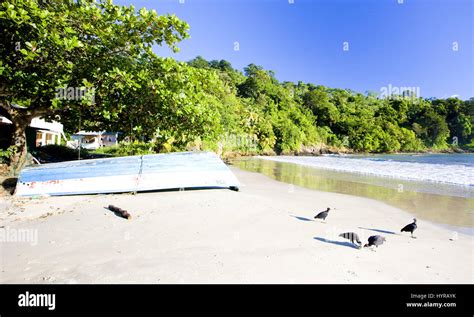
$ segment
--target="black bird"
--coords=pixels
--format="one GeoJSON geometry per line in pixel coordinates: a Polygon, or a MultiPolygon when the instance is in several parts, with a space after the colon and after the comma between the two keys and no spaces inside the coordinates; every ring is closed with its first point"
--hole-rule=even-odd
{"type": "Polygon", "coordinates": [[[413,232],[417,229],[417,223],[416,225],[417,220],[415,217],[413,220],[413,223],[406,225],[403,229],[402,227],[401,232],[410,232],[412,238],[417,238],[413,236],[413,232]]]}
{"type": "Polygon", "coordinates": [[[317,214],[314,218],[315,219],[320,219],[325,220],[328,215],[328,214],[330,210],[329,206],[326,211],[323,211],[317,214]]]}
{"type": "Polygon", "coordinates": [[[362,246],[362,244],[360,240],[358,235],[356,233],[352,232],[347,232],[339,235],[341,237],[345,238],[349,240],[355,245],[357,245],[360,249],[362,246]]]}
{"type": "Polygon", "coordinates": [[[368,247],[376,245],[375,246],[377,247],[385,242],[385,237],[378,235],[374,235],[376,236],[370,236],[368,239],[368,244],[365,244],[364,247],[368,247]]]}

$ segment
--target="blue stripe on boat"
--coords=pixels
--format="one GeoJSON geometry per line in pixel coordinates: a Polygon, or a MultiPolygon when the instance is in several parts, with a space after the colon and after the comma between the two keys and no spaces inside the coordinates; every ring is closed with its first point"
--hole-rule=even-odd
{"type": "MultiPolygon", "coordinates": [[[[98,159],[63,162],[40,165],[23,169],[19,177],[17,188],[17,195],[25,196],[37,194],[39,192],[50,195],[59,195],[97,193],[118,192],[117,187],[107,185],[107,177],[123,176],[123,191],[133,191],[138,188],[138,180],[141,175],[152,175],[161,181],[158,189],[176,188],[176,182],[165,181],[163,185],[163,180],[178,177],[183,180],[183,188],[188,183],[195,187],[203,186],[207,187],[218,186],[239,186],[238,181],[226,165],[222,162],[218,156],[211,152],[181,152],[173,153],[98,159]],[[60,188],[60,186],[73,186],[68,180],[74,181],[91,180],[95,178],[100,178],[104,188],[88,191],[86,187],[80,190],[72,188],[60,188]],[[186,179],[186,173],[202,173],[202,181],[196,177],[186,179]],[[171,187],[165,187],[168,182],[171,187]],[[56,186],[54,182],[61,183],[56,186]],[[47,187],[43,190],[42,187],[47,187]]],[[[152,180],[152,188],[154,183],[152,180]]]]}

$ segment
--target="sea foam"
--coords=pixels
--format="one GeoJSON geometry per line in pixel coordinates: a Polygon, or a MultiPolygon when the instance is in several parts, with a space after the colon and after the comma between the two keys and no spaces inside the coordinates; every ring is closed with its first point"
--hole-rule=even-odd
{"type": "Polygon", "coordinates": [[[404,162],[389,160],[375,160],[351,158],[347,158],[336,156],[320,156],[316,157],[310,156],[258,156],[258,158],[280,162],[293,163],[306,166],[344,172],[356,173],[384,177],[426,182],[432,182],[465,186],[474,186],[474,167],[462,165],[430,164],[424,163],[404,162]]]}

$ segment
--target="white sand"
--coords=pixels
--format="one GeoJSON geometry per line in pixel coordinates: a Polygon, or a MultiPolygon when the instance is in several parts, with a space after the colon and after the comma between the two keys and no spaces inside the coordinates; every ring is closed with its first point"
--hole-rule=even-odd
{"type": "Polygon", "coordinates": [[[473,237],[461,234],[456,237],[451,231],[419,219],[415,239],[410,238],[408,233],[400,234],[399,230],[413,218],[410,214],[377,201],[353,196],[309,190],[275,181],[259,174],[232,169],[244,185],[239,193],[224,189],[176,192],[56,197],[33,199],[0,197],[0,218],[2,229],[11,234],[20,229],[32,229],[32,238],[37,233],[38,242],[0,242],[0,283],[473,283],[473,237]],[[351,247],[348,241],[337,236],[344,231],[357,231],[365,243],[369,235],[380,234],[386,237],[386,243],[373,252],[368,249],[359,250],[351,247]],[[124,220],[103,207],[113,204],[129,211],[133,216],[133,220],[124,220]],[[326,223],[311,220],[315,214],[329,206],[336,209],[330,213],[326,223]],[[373,232],[358,227],[391,231],[397,234],[373,232]]]}

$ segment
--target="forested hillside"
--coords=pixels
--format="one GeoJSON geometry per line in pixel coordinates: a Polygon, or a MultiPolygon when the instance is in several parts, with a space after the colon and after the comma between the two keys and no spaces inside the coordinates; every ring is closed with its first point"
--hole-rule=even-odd
{"type": "MultiPolygon", "coordinates": [[[[218,149],[220,142],[226,150],[247,153],[297,153],[314,149],[326,149],[361,152],[408,152],[428,150],[447,150],[468,144],[472,138],[473,100],[463,101],[456,98],[442,99],[427,99],[404,95],[381,98],[373,94],[364,94],[347,90],[306,83],[278,82],[273,72],[253,64],[248,65],[243,72],[234,69],[228,61],[206,60],[200,56],[186,63],[178,62],[172,59],[158,58],[139,71],[146,73],[147,82],[139,82],[140,88],[129,99],[130,105],[117,112],[113,120],[88,120],[83,118],[96,118],[95,109],[91,109],[89,114],[83,114],[82,125],[92,128],[122,131],[133,139],[150,142],[160,151],[182,150],[191,147],[218,149]]],[[[68,114],[71,132],[77,127],[78,114],[68,114]]]]}
{"type": "Polygon", "coordinates": [[[299,151],[302,146],[309,146],[319,142],[338,147],[345,147],[355,151],[376,152],[418,151],[428,149],[443,150],[450,146],[467,144],[472,136],[472,124],[473,100],[463,101],[456,98],[444,99],[424,99],[414,96],[408,92],[397,96],[393,95],[382,99],[373,94],[363,94],[343,89],[331,88],[309,83],[278,82],[275,78],[274,73],[252,64],[245,68],[243,74],[233,69],[228,61],[206,61],[201,56],[187,63],[194,67],[217,72],[227,91],[226,98],[232,98],[235,111],[231,114],[227,112],[222,113],[223,118],[233,115],[232,123],[249,119],[246,125],[240,125],[241,132],[255,134],[258,138],[259,148],[287,153],[299,151]]]}

